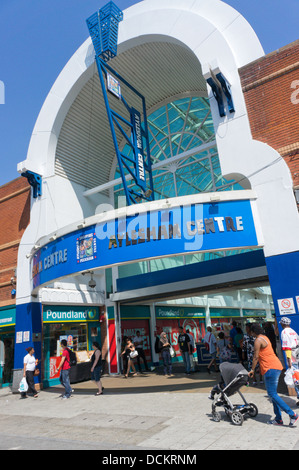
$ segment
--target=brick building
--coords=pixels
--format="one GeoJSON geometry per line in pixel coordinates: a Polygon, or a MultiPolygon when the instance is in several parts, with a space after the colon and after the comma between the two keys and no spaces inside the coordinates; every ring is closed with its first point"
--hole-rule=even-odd
{"type": "Polygon", "coordinates": [[[0,187],[0,295],[0,356],[0,385],[11,382],[11,370],[13,366],[13,350],[15,337],[14,325],[15,321],[16,275],[18,248],[23,234],[29,223],[30,213],[30,186],[25,178],[20,177],[0,187]]]}
{"type": "Polygon", "coordinates": [[[266,143],[275,149],[288,164],[294,184],[294,188],[299,189],[299,40],[298,40],[255,61],[243,67],[239,71],[250,122],[253,138],[266,143]]]}

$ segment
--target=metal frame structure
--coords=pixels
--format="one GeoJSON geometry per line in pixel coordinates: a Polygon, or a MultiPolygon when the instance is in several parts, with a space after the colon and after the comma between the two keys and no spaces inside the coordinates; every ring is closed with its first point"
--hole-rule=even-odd
{"type": "Polygon", "coordinates": [[[26,177],[28,181],[33,190],[32,194],[34,199],[35,199],[40,196],[42,196],[42,177],[36,173],[35,173],[28,170],[25,172],[21,173],[21,176],[26,177]]]}
{"type": "Polygon", "coordinates": [[[154,195],[147,118],[145,97],[140,93],[117,72],[106,63],[117,54],[118,23],[123,19],[123,14],[113,2],[109,2],[105,7],[88,18],[87,23],[96,54],[95,57],[109,123],[120,172],[128,205],[138,203],[143,199],[147,201],[154,201],[154,195]],[[140,104],[140,109],[130,106],[123,95],[119,82],[127,89],[134,93],[140,104]],[[117,96],[113,97],[124,105],[124,115],[129,114],[127,118],[112,109],[108,96],[108,90],[117,96]],[[133,158],[121,152],[117,137],[117,131],[119,131],[133,151],[133,158]],[[119,91],[115,92],[108,88],[108,80],[111,76],[119,91]],[[131,175],[135,183],[135,188],[127,185],[126,174],[131,175]]]}

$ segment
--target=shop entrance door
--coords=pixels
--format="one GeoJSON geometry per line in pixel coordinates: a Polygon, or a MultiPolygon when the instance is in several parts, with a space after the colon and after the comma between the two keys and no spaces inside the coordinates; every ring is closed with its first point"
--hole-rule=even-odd
{"type": "Polygon", "coordinates": [[[6,330],[8,331],[1,331],[0,334],[0,387],[4,387],[9,386],[12,382],[12,376],[14,364],[14,339],[15,333],[12,331],[6,330]]]}

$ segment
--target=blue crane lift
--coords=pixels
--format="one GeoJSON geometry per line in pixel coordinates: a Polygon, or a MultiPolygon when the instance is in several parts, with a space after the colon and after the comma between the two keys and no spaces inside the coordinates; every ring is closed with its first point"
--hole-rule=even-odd
{"type": "Polygon", "coordinates": [[[126,197],[127,205],[139,203],[141,200],[150,201],[154,200],[154,195],[147,118],[145,97],[138,91],[124,78],[107,63],[117,55],[118,30],[119,22],[123,20],[123,13],[111,0],[101,9],[89,17],[86,21],[95,51],[95,57],[109,123],[120,172],[126,197]],[[117,130],[122,135],[132,151],[128,154],[120,149],[117,137],[117,130]],[[131,106],[125,97],[127,89],[133,92],[135,106],[131,106]],[[123,114],[112,109],[114,102],[118,110],[120,101],[122,105],[123,114]],[[126,178],[127,173],[131,176],[135,184],[131,184],[126,178]],[[107,94],[111,93],[114,97],[109,99],[107,94]],[[138,107],[135,102],[139,103],[138,107]]]}

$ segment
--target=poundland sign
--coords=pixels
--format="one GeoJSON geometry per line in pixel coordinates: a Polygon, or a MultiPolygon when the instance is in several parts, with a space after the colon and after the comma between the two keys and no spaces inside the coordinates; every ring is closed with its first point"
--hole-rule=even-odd
{"type": "Polygon", "coordinates": [[[49,322],[54,323],[66,322],[89,321],[99,321],[99,307],[75,307],[51,306],[44,306],[43,313],[43,322],[45,323],[49,322]]]}
{"type": "MultiPolygon", "coordinates": [[[[151,210],[112,219],[107,212],[105,221],[67,234],[48,244],[34,254],[32,270],[33,288],[63,277],[83,271],[157,258],[207,251],[229,250],[262,246],[257,238],[252,210],[251,200],[244,200],[226,201],[222,202],[184,205],[170,208],[151,210]]],[[[119,213],[112,211],[111,214],[119,213]]]]}

